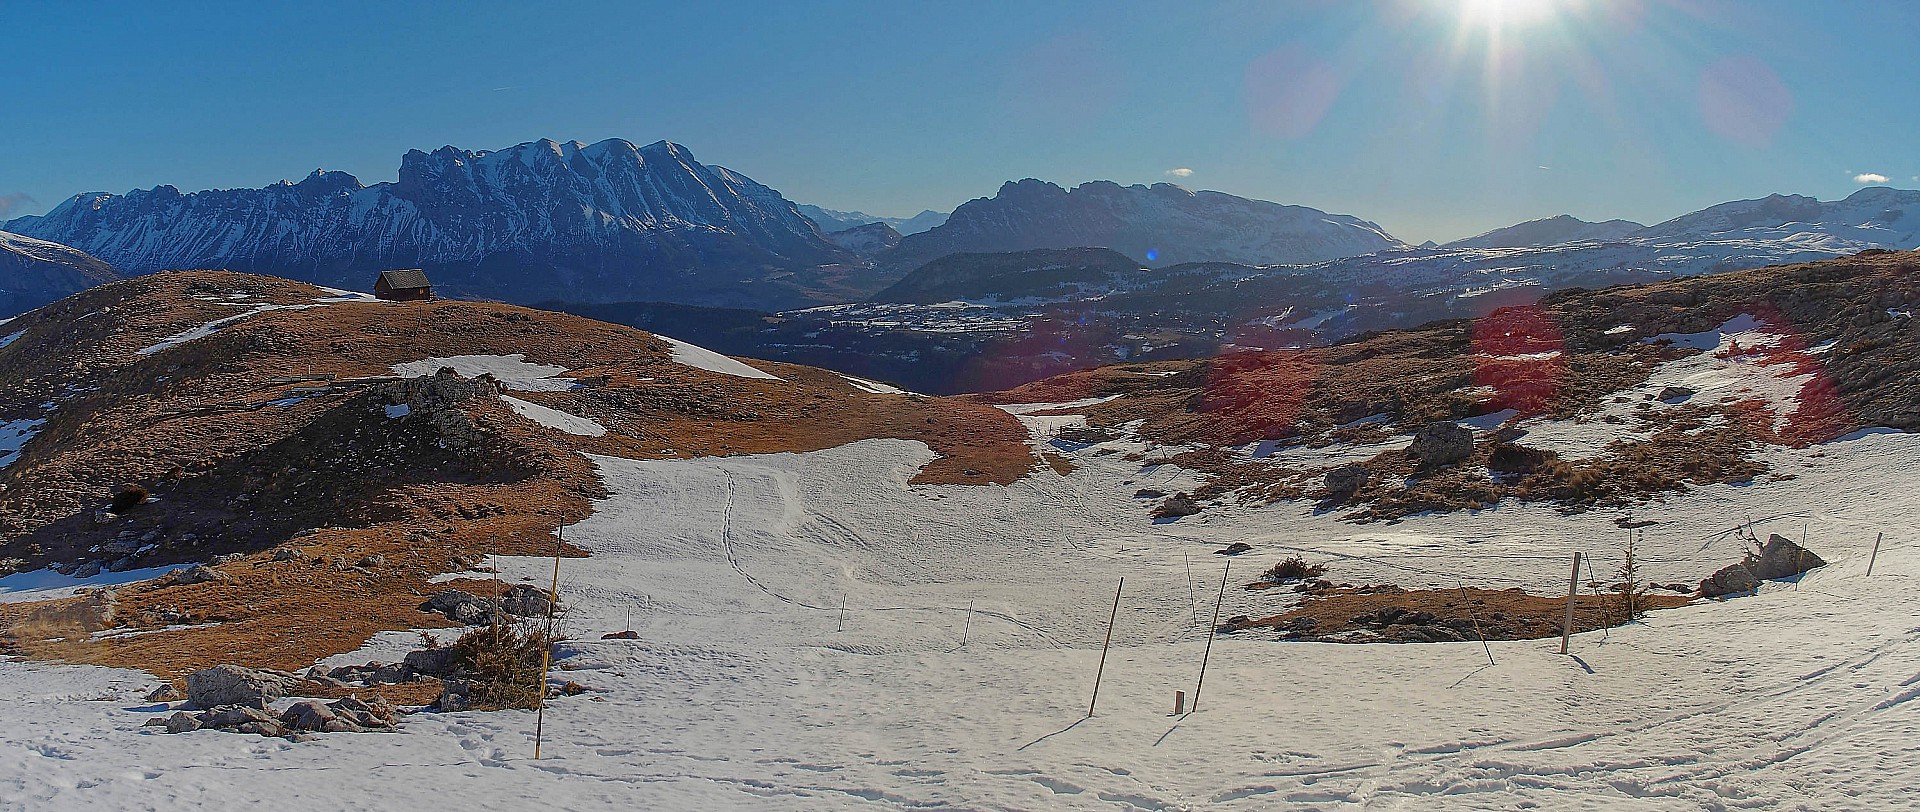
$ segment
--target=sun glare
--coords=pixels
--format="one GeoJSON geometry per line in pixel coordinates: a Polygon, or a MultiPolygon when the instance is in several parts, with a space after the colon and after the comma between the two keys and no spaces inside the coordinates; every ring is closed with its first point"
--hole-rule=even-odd
{"type": "Polygon", "coordinates": [[[1459,10],[1463,21],[1470,26],[1482,28],[1492,31],[1523,27],[1541,22],[1554,16],[1554,0],[1459,0],[1459,10]]]}

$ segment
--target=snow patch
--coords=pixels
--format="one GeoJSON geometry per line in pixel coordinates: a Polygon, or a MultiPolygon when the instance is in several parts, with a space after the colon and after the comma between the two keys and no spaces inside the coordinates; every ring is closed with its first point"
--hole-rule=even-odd
{"type": "Polygon", "coordinates": [[[698,346],[662,335],[654,332],[653,336],[669,344],[674,362],[712,372],[750,379],[783,380],[778,377],[754,368],[735,359],[698,346]]]}
{"type": "Polygon", "coordinates": [[[394,364],[391,368],[395,374],[405,377],[419,377],[435,375],[441,368],[450,367],[464,377],[472,378],[490,373],[508,389],[518,391],[567,391],[578,386],[572,378],[553,377],[569,371],[565,367],[527,362],[525,354],[516,353],[509,355],[466,355],[447,357],[431,357],[415,361],[394,364]]]}
{"type": "Polygon", "coordinates": [[[882,383],[843,374],[835,373],[847,382],[856,388],[872,394],[909,394],[904,390],[882,383]]]}
{"type": "Polygon", "coordinates": [[[215,320],[202,325],[170,336],[151,346],[136,351],[137,355],[146,356],[211,335],[223,328],[230,326],[265,312],[280,310],[302,310],[325,306],[321,304],[302,304],[298,305],[258,305],[243,313],[215,320]]]}
{"type": "Polygon", "coordinates": [[[21,330],[10,334],[0,338],[0,349],[4,349],[17,341],[25,335],[26,330],[21,330]]]}
{"type": "Polygon", "coordinates": [[[46,419],[24,419],[11,421],[0,422],[0,469],[4,469],[18,459],[21,450],[37,433],[39,428],[46,423],[46,419]]]}
{"type": "Polygon", "coordinates": [[[409,404],[400,404],[396,405],[387,405],[383,407],[386,416],[391,419],[396,419],[405,417],[409,415],[411,411],[409,404]]]}
{"type": "Polygon", "coordinates": [[[126,570],[117,572],[103,570],[97,575],[87,578],[75,578],[47,568],[18,573],[0,578],[0,603],[18,603],[71,597],[83,589],[116,586],[153,579],[180,568],[177,564],[165,566],[126,570]]]}
{"type": "Polygon", "coordinates": [[[548,407],[509,396],[502,396],[503,400],[518,414],[543,426],[579,436],[600,437],[608,433],[605,427],[593,420],[559,411],[548,407]]]}

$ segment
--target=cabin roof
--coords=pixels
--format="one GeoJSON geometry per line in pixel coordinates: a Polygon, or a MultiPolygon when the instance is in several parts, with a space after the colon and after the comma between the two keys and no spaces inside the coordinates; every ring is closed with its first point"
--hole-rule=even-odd
{"type": "Polygon", "coordinates": [[[378,283],[383,284],[390,289],[415,289],[431,287],[431,283],[422,269],[399,269],[380,272],[378,283]]]}

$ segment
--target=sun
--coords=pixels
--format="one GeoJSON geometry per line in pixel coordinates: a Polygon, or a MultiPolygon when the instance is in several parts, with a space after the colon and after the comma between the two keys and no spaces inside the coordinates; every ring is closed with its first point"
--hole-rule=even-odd
{"type": "Polygon", "coordinates": [[[1525,28],[1552,19],[1556,14],[1557,0],[1457,0],[1462,22],[1469,27],[1475,27],[1495,32],[1505,29],[1525,28]]]}

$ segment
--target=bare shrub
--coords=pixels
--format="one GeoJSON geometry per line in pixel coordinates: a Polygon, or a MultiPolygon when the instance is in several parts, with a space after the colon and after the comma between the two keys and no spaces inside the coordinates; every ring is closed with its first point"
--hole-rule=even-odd
{"type": "Polygon", "coordinates": [[[110,504],[110,510],[117,514],[125,513],[146,503],[149,497],[149,493],[144,487],[137,485],[129,485],[122,488],[113,494],[110,504]]]}
{"type": "Polygon", "coordinates": [[[1310,564],[1303,558],[1297,555],[1277,563],[1263,573],[1262,578],[1266,581],[1274,583],[1285,583],[1320,576],[1326,572],[1327,567],[1319,564],[1310,564]]]}
{"type": "Polygon", "coordinates": [[[551,639],[542,631],[529,624],[499,623],[470,630],[453,643],[453,670],[473,682],[468,694],[469,707],[481,710],[516,708],[529,709],[539,707],[544,695],[543,656],[558,639],[551,639]]]}

